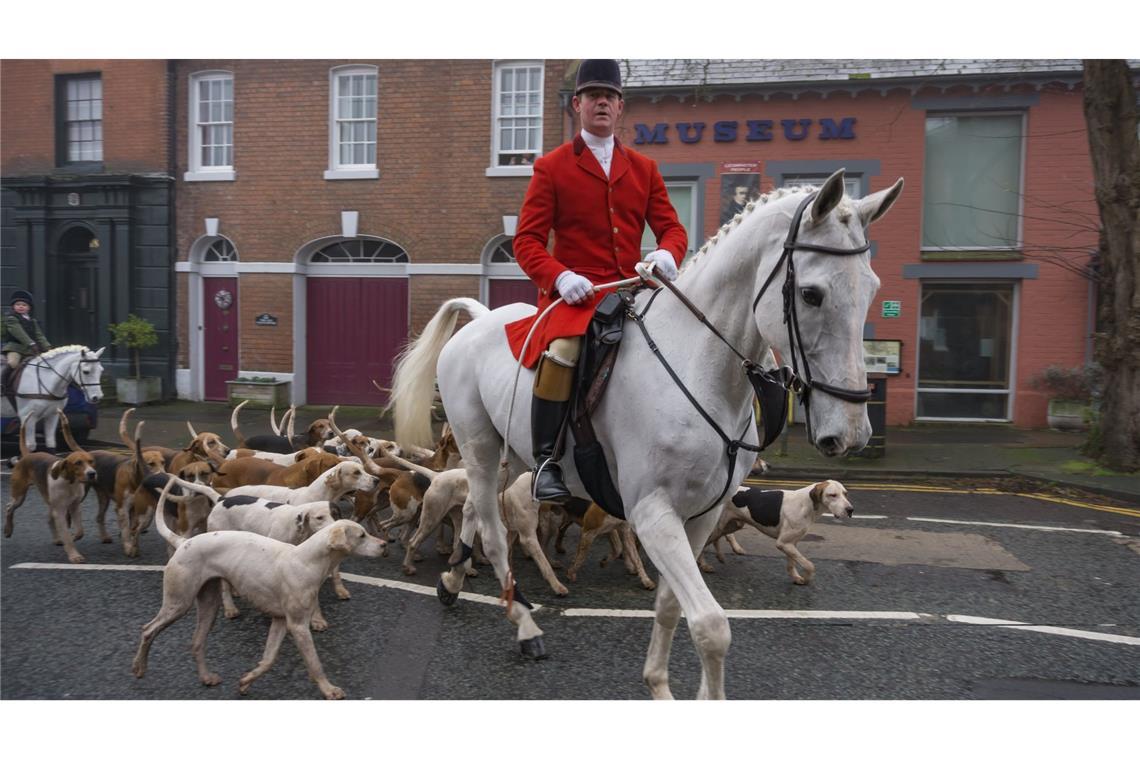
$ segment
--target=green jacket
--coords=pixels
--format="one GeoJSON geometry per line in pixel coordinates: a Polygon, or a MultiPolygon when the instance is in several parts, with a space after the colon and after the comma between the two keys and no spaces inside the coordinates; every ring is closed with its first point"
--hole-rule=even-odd
{"type": "Polygon", "coordinates": [[[9,312],[4,318],[0,330],[0,337],[3,341],[3,345],[0,349],[5,353],[16,351],[27,357],[50,350],[52,347],[45,337],[37,321],[32,317],[18,315],[14,312],[9,312]]]}

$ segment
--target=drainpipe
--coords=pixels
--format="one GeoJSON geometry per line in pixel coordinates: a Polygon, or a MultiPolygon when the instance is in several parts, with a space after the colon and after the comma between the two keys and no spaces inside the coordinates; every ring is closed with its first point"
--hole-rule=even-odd
{"type": "Polygon", "coordinates": [[[175,271],[177,258],[177,207],[176,152],[177,148],[176,123],[177,99],[176,95],[177,73],[175,60],[167,58],[167,132],[168,154],[167,159],[169,180],[168,191],[168,233],[170,237],[168,261],[168,302],[169,344],[166,364],[167,388],[167,396],[171,398],[176,397],[176,372],[178,348],[178,331],[177,276],[175,271]]]}

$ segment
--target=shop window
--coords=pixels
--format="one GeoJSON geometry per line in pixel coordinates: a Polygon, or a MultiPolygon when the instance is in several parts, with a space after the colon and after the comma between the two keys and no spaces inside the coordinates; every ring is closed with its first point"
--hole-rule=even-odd
{"type": "Polygon", "coordinates": [[[917,400],[916,416],[921,419],[940,419],[1005,421],[1010,419],[1012,345],[1015,289],[1013,284],[971,282],[967,283],[923,283],[919,334],[917,400]]]}
{"type": "Polygon", "coordinates": [[[57,107],[56,111],[57,165],[73,167],[88,165],[93,168],[103,161],[102,107],[103,99],[102,95],[101,74],[88,74],[75,76],[61,76],[56,79],[56,93],[57,107]]]}
{"type": "Polygon", "coordinates": [[[493,145],[491,166],[488,175],[530,175],[534,161],[542,154],[543,64],[537,61],[519,62],[495,63],[493,93],[493,145]]]}
{"type": "MultiPolygon", "coordinates": [[[[693,181],[666,181],[666,187],[669,197],[681,223],[686,229],[688,240],[686,258],[693,254],[701,241],[697,239],[700,228],[697,219],[697,183],[693,181]]],[[[643,255],[657,249],[656,239],[652,231],[647,225],[644,230],[641,245],[641,251],[643,255]]]]}
{"type": "Polygon", "coordinates": [[[1020,226],[1024,122],[1023,114],[931,114],[926,118],[923,193],[922,246],[924,251],[1006,251],[1021,248],[1020,226]]]}
{"type": "Polygon", "coordinates": [[[191,124],[189,147],[189,170],[183,178],[188,181],[219,180],[234,180],[233,161],[233,75],[227,72],[201,72],[191,76],[189,89],[191,124]]]}
{"type": "Polygon", "coordinates": [[[330,75],[330,127],[329,168],[325,173],[325,179],[373,179],[379,176],[377,168],[377,68],[372,66],[353,66],[334,69],[330,75]]]}

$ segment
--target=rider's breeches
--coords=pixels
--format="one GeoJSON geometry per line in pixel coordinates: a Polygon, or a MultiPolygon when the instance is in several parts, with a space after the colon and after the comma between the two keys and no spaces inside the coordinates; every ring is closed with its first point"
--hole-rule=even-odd
{"type": "Polygon", "coordinates": [[[582,339],[578,337],[554,339],[541,357],[535,376],[534,395],[540,399],[558,402],[567,401],[570,397],[574,376],[574,371],[580,354],[582,339]]]}
{"type": "Polygon", "coordinates": [[[19,352],[11,351],[6,353],[6,357],[7,363],[10,368],[15,369],[19,366],[23,355],[19,352]]]}

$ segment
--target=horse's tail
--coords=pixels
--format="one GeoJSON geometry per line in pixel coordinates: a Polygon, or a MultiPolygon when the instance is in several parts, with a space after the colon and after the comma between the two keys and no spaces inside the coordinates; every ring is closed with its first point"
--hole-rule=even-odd
{"type": "Polygon", "coordinates": [[[489,308],[472,298],[453,298],[443,304],[418,338],[411,341],[398,357],[394,371],[390,399],[384,411],[394,410],[395,438],[401,446],[411,445],[429,447],[434,442],[431,427],[430,409],[435,398],[435,379],[438,357],[453,333],[461,311],[474,319],[489,313],[489,308]]]}

